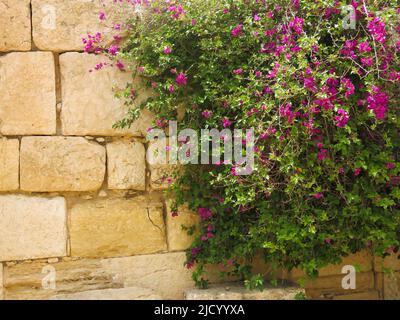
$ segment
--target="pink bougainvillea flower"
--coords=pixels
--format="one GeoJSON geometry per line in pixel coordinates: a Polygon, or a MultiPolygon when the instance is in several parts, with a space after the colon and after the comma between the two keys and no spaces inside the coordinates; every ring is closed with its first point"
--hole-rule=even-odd
{"type": "Polygon", "coordinates": [[[173,93],[175,91],[175,87],[172,85],[170,85],[168,90],[169,90],[170,93],[173,93]]]}
{"type": "Polygon", "coordinates": [[[145,71],[145,67],[141,66],[140,65],[137,69],[137,70],[139,73],[143,73],[145,71]]]}
{"type": "Polygon", "coordinates": [[[257,22],[261,20],[260,15],[259,17],[256,13],[253,18],[255,22],[256,21],[257,22]]]}
{"type": "Polygon", "coordinates": [[[297,17],[296,17],[291,21],[289,22],[289,26],[297,35],[301,35],[303,32],[303,26],[305,22],[304,19],[297,17]]]}
{"type": "Polygon", "coordinates": [[[318,152],[318,160],[321,161],[326,160],[324,159],[328,158],[328,150],[326,149],[320,149],[318,152]]]}
{"type": "Polygon", "coordinates": [[[349,78],[344,78],[340,81],[345,90],[346,88],[345,97],[347,99],[352,95],[355,93],[355,87],[349,78]]]}
{"type": "Polygon", "coordinates": [[[380,20],[380,18],[379,17],[375,17],[372,21],[369,22],[367,26],[368,30],[375,39],[380,43],[385,43],[386,39],[386,26],[384,22],[380,20]]]}
{"type": "Polygon", "coordinates": [[[361,58],[361,62],[363,66],[369,67],[373,65],[374,61],[375,60],[371,57],[366,57],[368,58],[361,58]]]}
{"type": "Polygon", "coordinates": [[[125,70],[125,66],[124,63],[119,60],[118,60],[116,64],[116,67],[120,70],[122,71],[125,70]]]}
{"type": "Polygon", "coordinates": [[[319,200],[325,197],[324,196],[322,193],[317,193],[313,195],[314,198],[319,200]]]}
{"type": "Polygon", "coordinates": [[[338,112],[338,116],[335,116],[336,127],[337,125],[340,129],[341,128],[345,127],[350,119],[348,112],[343,109],[338,109],[337,114],[338,112]]]}
{"type": "Polygon", "coordinates": [[[241,24],[237,25],[231,32],[231,33],[233,37],[237,37],[241,35],[243,31],[243,25],[241,24]]]}
{"type": "Polygon", "coordinates": [[[243,69],[240,68],[235,70],[232,72],[236,75],[241,75],[243,73],[243,69]]]}
{"type": "Polygon", "coordinates": [[[211,210],[207,208],[203,208],[203,207],[198,209],[198,213],[200,217],[203,221],[209,220],[212,216],[213,214],[211,210]]]}
{"type": "Polygon", "coordinates": [[[175,218],[175,217],[179,217],[177,216],[179,215],[177,211],[172,211],[171,214],[171,216],[175,218]]]}
{"type": "Polygon", "coordinates": [[[388,108],[389,98],[386,93],[382,91],[380,87],[374,86],[373,86],[369,95],[368,93],[367,102],[368,103],[367,108],[369,110],[373,110],[377,119],[381,120],[385,119],[388,108]]]}
{"type": "Polygon", "coordinates": [[[104,11],[100,11],[102,12],[99,12],[99,20],[102,21],[106,20],[106,15],[104,11]]]}
{"type": "Polygon", "coordinates": [[[172,52],[172,51],[171,47],[167,46],[165,46],[163,52],[165,54],[171,54],[172,52]]]}
{"type": "Polygon", "coordinates": [[[360,43],[358,47],[359,52],[362,53],[367,53],[371,52],[372,49],[371,48],[368,42],[369,41],[365,41],[365,42],[360,43]]]}
{"type": "Polygon", "coordinates": [[[187,83],[188,80],[185,74],[183,73],[179,73],[179,74],[176,79],[176,83],[180,86],[184,86],[188,84],[187,83]]]}
{"type": "Polygon", "coordinates": [[[360,168],[356,168],[354,171],[354,175],[357,176],[358,176],[362,173],[362,169],[360,168]]]}
{"type": "Polygon", "coordinates": [[[396,168],[396,164],[394,163],[388,163],[387,162],[386,167],[388,170],[392,170],[396,168]]]}
{"type": "Polygon", "coordinates": [[[211,117],[212,115],[212,111],[206,110],[205,109],[202,113],[202,116],[207,119],[211,117]]]}
{"type": "Polygon", "coordinates": [[[223,120],[223,127],[226,128],[230,127],[232,123],[229,119],[225,118],[223,120]]]}

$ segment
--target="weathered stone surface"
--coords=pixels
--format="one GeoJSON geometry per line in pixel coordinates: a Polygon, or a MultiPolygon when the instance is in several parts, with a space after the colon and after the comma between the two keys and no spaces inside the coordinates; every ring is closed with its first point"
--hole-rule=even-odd
{"type": "Polygon", "coordinates": [[[7,135],[51,135],[56,133],[56,105],[55,82],[55,71],[53,54],[49,52],[29,52],[25,53],[10,53],[0,57],[0,134],[7,135]]]}
{"type": "Polygon", "coordinates": [[[379,292],[376,290],[370,290],[368,291],[359,293],[343,295],[340,295],[333,297],[333,300],[380,300],[379,292]]]}
{"type": "MultiPolygon", "coordinates": [[[[370,252],[365,250],[355,254],[351,254],[348,256],[343,258],[341,263],[334,265],[330,265],[326,267],[319,270],[319,276],[321,277],[333,275],[342,275],[342,270],[344,266],[351,265],[355,267],[360,272],[368,272],[372,270],[372,266],[373,258],[370,252]]],[[[306,277],[305,273],[299,269],[294,269],[289,273],[289,278],[293,281],[306,277]]]]}
{"type": "Polygon", "coordinates": [[[117,141],[107,144],[108,184],[108,189],[121,189],[146,190],[146,173],[145,152],[145,148],[142,143],[135,141],[117,141]]]}
{"type": "Polygon", "coordinates": [[[398,254],[393,254],[385,258],[383,258],[375,256],[375,260],[374,262],[375,266],[375,270],[378,272],[393,271],[400,271],[400,253],[396,253],[398,254]]]}
{"type": "Polygon", "coordinates": [[[395,272],[391,273],[383,274],[383,285],[384,299],[387,300],[400,300],[400,272],[395,272]]]}
{"type": "Polygon", "coordinates": [[[30,0],[0,0],[0,52],[17,51],[29,51],[31,48],[31,33],[30,10],[30,0]]]}
{"type": "Polygon", "coordinates": [[[0,300],[3,300],[4,299],[3,284],[3,265],[4,264],[0,263],[0,300]]]}
{"type": "Polygon", "coordinates": [[[120,274],[125,287],[141,287],[153,289],[165,299],[183,299],[183,293],[185,289],[193,288],[194,284],[191,278],[191,271],[187,269],[184,265],[186,259],[186,255],[183,251],[178,253],[174,253],[147,255],[123,258],[107,259],[102,261],[103,267],[115,274],[120,274]]]}
{"type": "Polygon", "coordinates": [[[214,286],[205,290],[195,289],[185,290],[185,300],[295,300],[297,294],[304,293],[304,289],[297,287],[290,286],[276,287],[267,287],[263,292],[246,290],[243,285],[237,284],[230,284],[230,283],[223,286],[214,286]]]}
{"type": "Polygon", "coordinates": [[[314,280],[307,280],[305,286],[306,292],[308,297],[315,298],[324,298],[336,295],[345,294],[350,294],[367,291],[373,289],[374,289],[374,272],[367,272],[363,273],[356,273],[356,290],[347,290],[343,289],[342,284],[342,280],[345,275],[339,275],[323,277],[320,277],[314,280]]]}
{"type": "Polygon", "coordinates": [[[149,201],[145,196],[141,196],[131,199],[100,199],[76,204],[72,206],[70,213],[70,229],[71,252],[72,256],[85,257],[109,257],[126,256],[138,254],[146,254],[164,251],[167,249],[163,216],[163,208],[162,203],[149,201]]]}
{"type": "Polygon", "coordinates": [[[23,137],[21,144],[21,189],[27,191],[35,192],[74,191],[90,191],[100,189],[104,179],[105,173],[105,163],[106,161],[105,148],[95,143],[89,142],[86,139],[78,137],[23,137]]]}
{"type": "MultiPolygon", "coordinates": [[[[63,103],[61,115],[62,125],[62,131],[64,135],[121,136],[121,135],[134,136],[144,136],[151,125],[153,120],[152,115],[148,111],[144,111],[139,119],[132,125],[130,129],[113,129],[113,125],[118,121],[123,119],[128,110],[123,101],[116,98],[113,86],[117,90],[125,87],[128,82],[132,82],[132,77],[130,73],[120,71],[115,68],[107,67],[95,72],[88,72],[98,63],[108,61],[105,57],[92,55],[81,53],[65,53],[60,56],[61,75],[63,103]]],[[[148,94],[142,93],[137,100],[139,104],[148,94]]]]}
{"type": "MultiPolygon", "coordinates": [[[[105,46],[112,39],[112,35],[116,34],[112,27],[115,23],[124,21],[117,20],[119,13],[115,5],[107,11],[107,19],[103,21],[99,21],[99,12],[104,11],[104,1],[100,0],[32,0],[33,21],[33,39],[35,44],[39,49],[44,50],[63,52],[64,51],[79,51],[83,50],[82,37],[86,37],[88,33],[91,34],[98,32],[102,33],[105,46]]],[[[133,12],[132,5],[125,5],[126,1],[122,1],[119,5],[124,12],[128,11],[133,12]]]]}
{"type": "Polygon", "coordinates": [[[184,268],[185,253],[176,253],[159,254],[97,260],[72,260],[55,263],[50,265],[56,272],[55,288],[46,289],[42,285],[47,273],[42,273],[50,264],[46,261],[37,261],[29,263],[21,263],[5,267],[4,282],[5,298],[14,300],[37,299],[50,299],[57,296],[87,291],[109,289],[137,287],[152,290],[164,299],[183,299],[184,290],[195,287],[191,278],[191,271],[184,268]]]}
{"type": "Polygon", "coordinates": [[[67,239],[66,230],[66,206],[64,198],[57,197],[49,199],[45,198],[31,197],[12,195],[0,196],[0,232],[1,236],[0,247],[0,261],[20,260],[40,258],[66,256],[66,243],[67,239]]]}
{"type": "Polygon", "coordinates": [[[49,299],[55,296],[93,290],[99,290],[113,288],[123,288],[122,278],[116,273],[112,273],[104,268],[100,260],[81,260],[73,261],[71,260],[50,264],[46,261],[37,261],[29,263],[22,263],[5,267],[4,281],[5,299],[10,300],[43,299],[49,299]],[[53,267],[56,273],[55,282],[55,287],[47,286],[43,286],[45,282],[45,278],[48,274],[44,271],[49,267],[53,267]]]}
{"type": "Polygon", "coordinates": [[[169,164],[169,157],[170,157],[168,149],[169,143],[168,139],[162,138],[150,142],[149,147],[146,153],[146,161],[148,162],[151,173],[151,188],[154,190],[160,190],[167,189],[170,185],[169,179],[172,175],[173,171],[177,169],[177,165],[173,165],[169,164]]]}
{"type": "Polygon", "coordinates": [[[11,191],[19,189],[19,140],[15,139],[10,139],[0,138],[0,191],[11,191]]]}
{"type": "Polygon", "coordinates": [[[59,295],[54,297],[53,300],[162,300],[162,297],[154,292],[153,290],[144,288],[134,287],[128,287],[130,288],[112,289],[94,290],[81,292],[72,294],[59,295]]]}
{"type": "Polygon", "coordinates": [[[196,232],[193,233],[193,236],[189,236],[186,230],[183,229],[183,227],[190,228],[197,225],[197,230],[195,229],[194,231],[199,231],[198,228],[200,221],[199,215],[195,213],[190,211],[186,206],[179,208],[177,217],[173,217],[170,206],[173,202],[169,201],[168,206],[168,212],[166,221],[167,225],[167,233],[168,245],[169,251],[183,251],[189,248],[193,242],[196,232]]]}

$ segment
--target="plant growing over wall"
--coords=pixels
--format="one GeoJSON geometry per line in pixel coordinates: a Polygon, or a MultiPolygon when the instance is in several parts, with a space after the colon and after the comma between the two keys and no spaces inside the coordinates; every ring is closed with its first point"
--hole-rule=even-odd
{"type": "Polygon", "coordinates": [[[400,173],[399,154],[400,11],[397,1],[352,1],[350,9],[342,13],[342,8],[349,5],[344,1],[283,0],[278,3],[271,0],[211,0],[207,1],[145,1],[143,18],[134,18],[124,25],[128,31],[128,40],[105,48],[93,37],[86,40],[86,51],[107,54],[114,59],[116,68],[134,70],[154,92],[154,96],[137,107],[132,105],[142,89],[130,83],[122,94],[132,106],[128,115],[117,126],[128,127],[144,107],[157,115],[156,126],[163,128],[167,120],[177,119],[177,106],[185,106],[185,114],[179,125],[183,128],[255,128],[257,138],[255,143],[256,161],[252,176],[237,176],[235,165],[187,165],[171,186],[177,200],[176,206],[186,203],[201,216],[201,232],[187,255],[187,266],[194,269],[194,277],[199,285],[207,285],[203,272],[206,264],[220,264],[227,274],[242,274],[250,287],[262,287],[261,275],[252,276],[247,262],[259,253],[274,266],[287,268],[300,267],[311,275],[316,275],[319,268],[338,261],[347,254],[368,248],[381,255],[397,252],[399,245],[400,173]],[[355,14],[354,28],[344,28],[343,21],[353,9],[355,14]]]}

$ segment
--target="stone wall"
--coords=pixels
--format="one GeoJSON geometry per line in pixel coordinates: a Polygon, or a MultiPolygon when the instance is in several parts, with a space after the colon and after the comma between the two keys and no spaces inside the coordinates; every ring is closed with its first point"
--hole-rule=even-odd
{"type": "MultiPolygon", "coordinates": [[[[165,186],[160,179],[167,168],[163,166],[150,166],[146,160],[145,132],[152,122],[152,115],[146,111],[128,130],[113,130],[112,125],[124,116],[126,109],[114,96],[113,87],[123,86],[130,76],[110,68],[97,72],[88,71],[105,58],[82,53],[81,36],[101,30],[107,37],[107,29],[98,22],[98,13],[102,7],[102,0],[0,0],[0,299],[80,299],[110,297],[130,299],[182,299],[184,291],[193,287],[190,272],[184,268],[185,251],[192,241],[181,228],[182,224],[190,225],[197,222],[197,216],[184,209],[179,218],[172,218],[162,192],[165,186]]],[[[394,279],[400,270],[397,260],[389,261],[395,272],[389,276],[369,254],[349,258],[345,263],[360,262],[363,266],[359,276],[360,286],[353,293],[345,292],[340,287],[342,276],[340,266],[324,269],[319,279],[306,285],[308,295],[313,298],[384,298],[398,298],[400,282],[394,279]]],[[[282,278],[296,280],[302,275],[296,271],[282,274],[282,278]]]]}

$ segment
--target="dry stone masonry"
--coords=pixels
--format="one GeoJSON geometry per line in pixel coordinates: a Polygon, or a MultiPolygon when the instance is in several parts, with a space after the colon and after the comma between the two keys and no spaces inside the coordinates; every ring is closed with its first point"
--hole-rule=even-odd
{"type": "MultiPolygon", "coordinates": [[[[189,299],[227,297],[226,288],[204,292],[194,290],[190,271],[184,267],[185,251],[193,239],[182,229],[182,225],[190,226],[198,224],[198,216],[186,208],[180,208],[180,216],[173,218],[170,209],[171,200],[164,198],[163,191],[168,185],[168,177],[171,167],[164,164],[161,160],[150,163],[145,153],[149,148],[166,145],[162,140],[148,145],[143,138],[155,117],[144,111],[139,119],[127,130],[113,130],[113,124],[124,116],[127,110],[122,101],[115,98],[113,87],[122,89],[132,76],[127,72],[123,73],[113,68],[90,72],[98,62],[107,62],[105,57],[82,53],[81,38],[89,33],[102,32],[106,40],[111,39],[107,23],[99,23],[98,14],[103,7],[102,0],[0,0],[0,299],[183,299],[185,291],[189,299]]],[[[312,298],[345,299],[358,299],[399,298],[400,276],[400,265],[397,259],[381,261],[364,252],[348,258],[340,265],[322,269],[320,278],[306,285],[306,291],[312,298]],[[361,264],[357,290],[349,292],[340,288],[343,264],[361,264]],[[384,272],[389,265],[395,270],[391,278],[384,272]]],[[[259,299],[292,298],[297,289],[283,291],[278,289],[259,295],[236,288],[228,293],[241,299],[259,299]]],[[[282,278],[295,281],[305,275],[295,270],[291,272],[282,272],[282,278]]],[[[211,281],[218,282],[218,268],[211,269],[211,281]]],[[[130,6],[123,14],[136,14],[130,6]]],[[[266,272],[267,268],[262,264],[258,272],[266,272]]],[[[142,99],[149,95],[143,91],[142,99]]]]}

